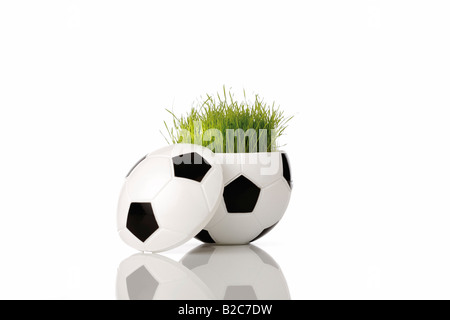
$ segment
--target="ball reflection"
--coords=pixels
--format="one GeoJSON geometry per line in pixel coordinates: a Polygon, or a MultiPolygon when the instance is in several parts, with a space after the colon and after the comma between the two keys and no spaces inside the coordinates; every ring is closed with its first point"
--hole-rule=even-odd
{"type": "Polygon", "coordinates": [[[279,266],[271,256],[261,249],[253,245],[231,246],[227,246],[201,245],[185,255],[180,262],[206,284],[213,293],[216,299],[231,300],[285,300],[290,299],[290,293],[284,276],[279,266]]]}
{"type": "Polygon", "coordinates": [[[203,300],[213,299],[213,295],[204,283],[192,272],[179,263],[158,254],[149,254],[139,253],[128,258],[121,263],[118,269],[116,285],[116,291],[117,299],[122,300],[203,300]]]}
{"type": "Polygon", "coordinates": [[[186,254],[178,263],[162,255],[141,253],[133,255],[122,262],[118,269],[116,288],[116,292],[118,300],[205,300],[209,299],[224,300],[285,300],[290,299],[289,289],[281,269],[271,256],[261,249],[253,245],[231,246],[207,245],[201,245],[186,254]]]}

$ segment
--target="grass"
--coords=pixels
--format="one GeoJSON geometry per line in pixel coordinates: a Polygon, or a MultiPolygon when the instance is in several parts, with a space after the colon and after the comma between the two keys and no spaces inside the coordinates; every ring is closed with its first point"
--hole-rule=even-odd
{"type": "Polygon", "coordinates": [[[209,95],[200,101],[185,115],[179,116],[175,115],[173,111],[167,110],[172,117],[172,127],[164,122],[168,137],[164,136],[169,144],[186,143],[192,143],[201,145],[219,153],[226,152],[230,153],[241,152],[266,152],[276,151],[281,147],[278,143],[279,137],[283,135],[292,116],[286,117],[280,107],[275,107],[275,103],[269,105],[257,95],[249,101],[244,90],[244,101],[237,101],[231,91],[227,91],[224,86],[223,94],[209,95]]]}

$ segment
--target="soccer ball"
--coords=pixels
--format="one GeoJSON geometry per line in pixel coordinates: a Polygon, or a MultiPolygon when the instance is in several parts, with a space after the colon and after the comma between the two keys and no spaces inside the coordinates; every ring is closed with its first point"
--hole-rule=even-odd
{"type": "Polygon", "coordinates": [[[260,238],[272,229],[279,222],[287,208],[291,194],[292,183],[289,162],[286,154],[281,152],[266,153],[234,154],[215,154],[222,166],[225,187],[219,206],[214,216],[206,226],[195,238],[207,243],[230,244],[246,244],[260,238]]]}
{"type": "Polygon", "coordinates": [[[224,300],[286,300],[290,299],[289,289],[283,274],[277,263],[265,252],[259,248],[253,245],[230,246],[208,245],[204,244],[187,253],[180,262],[191,271],[208,286],[214,295],[215,299],[224,300]]]}
{"type": "Polygon", "coordinates": [[[146,156],[133,167],[127,176],[120,195],[117,219],[119,235],[130,246],[141,251],[147,251],[156,252],[170,249],[187,241],[196,235],[209,221],[218,207],[223,189],[223,178],[221,166],[216,162],[214,154],[208,149],[198,145],[186,144],[176,144],[151,153],[146,156]]]}
{"type": "Polygon", "coordinates": [[[140,253],[132,256],[123,261],[118,268],[116,284],[116,295],[118,300],[208,300],[213,299],[212,292],[195,274],[179,263],[158,254],[146,254],[140,253]]]}

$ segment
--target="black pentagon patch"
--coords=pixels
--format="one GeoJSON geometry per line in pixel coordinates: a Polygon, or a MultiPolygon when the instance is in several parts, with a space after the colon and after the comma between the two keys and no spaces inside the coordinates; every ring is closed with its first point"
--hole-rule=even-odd
{"type": "Polygon", "coordinates": [[[128,213],[127,222],[126,226],[128,230],[140,240],[143,242],[155,232],[159,227],[155,218],[152,207],[150,203],[137,203],[133,202],[130,206],[128,213]]]}
{"type": "Polygon", "coordinates": [[[261,189],[248,179],[241,175],[230,183],[224,189],[224,199],[227,210],[230,213],[248,213],[253,211],[257,203],[261,189]]]}
{"type": "Polygon", "coordinates": [[[157,280],[148,272],[144,265],[142,266],[135,271],[126,278],[127,287],[128,295],[131,300],[152,300],[159,284],[157,280]]]}
{"type": "Polygon", "coordinates": [[[225,293],[224,298],[224,300],[257,300],[257,297],[253,287],[251,286],[245,285],[247,286],[228,286],[225,293]]]}
{"type": "Polygon", "coordinates": [[[266,234],[270,231],[276,226],[278,222],[273,225],[265,229],[257,236],[252,240],[250,242],[254,241],[260,238],[266,234]]]}
{"type": "Polygon", "coordinates": [[[185,178],[199,182],[201,182],[204,177],[212,166],[202,157],[198,153],[194,152],[189,154],[185,154],[172,158],[174,169],[175,177],[185,178]]]}
{"type": "Polygon", "coordinates": [[[195,237],[197,239],[203,242],[208,243],[215,243],[214,239],[211,236],[207,230],[204,229],[198,233],[195,237]]]}
{"type": "Polygon", "coordinates": [[[130,170],[126,176],[127,179],[128,177],[137,166],[147,157],[145,156],[139,160],[130,170]]]}
{"type": "Polygon", "coordinates": [[[289,161],[287,156],[284,152],[280,155],[282,156],[283,172],[283,176],[291,188],[292,190],[292,184],[290,168],[289,161]]]}

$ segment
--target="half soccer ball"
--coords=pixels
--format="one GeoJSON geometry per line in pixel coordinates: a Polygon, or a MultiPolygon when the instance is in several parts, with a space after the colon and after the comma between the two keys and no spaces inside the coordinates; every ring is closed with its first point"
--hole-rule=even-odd
{"type": "Polygon", "coordinates": [[[167,250],[182,244],[197,234],[209,221],[218,207],[223,191],[223,179],[221,166],[216,161],[214,154],[208,149],[198,145],[186,144],[175,144],[149,154],[139,161],[131,170],[124,183],[119,200],[117,220],[119,234],[123,241],[137,250],[156,252],[167,250]]]}
{"type": "Polygon", "coordinates": [[[292,186],[290,166],[286,153],[280,152],[272,152],[270,153],[250,153],[244,154],[234,153],[223,154],[217,153],[216,157],[222,166],[225,187],[220,204],[214,216],[204,229],[195,238],[207,243],[228,244],[246,244],[260,238],[274,228],[276,224],[280,221],[286,210],[290,199],[292,186]]]}

